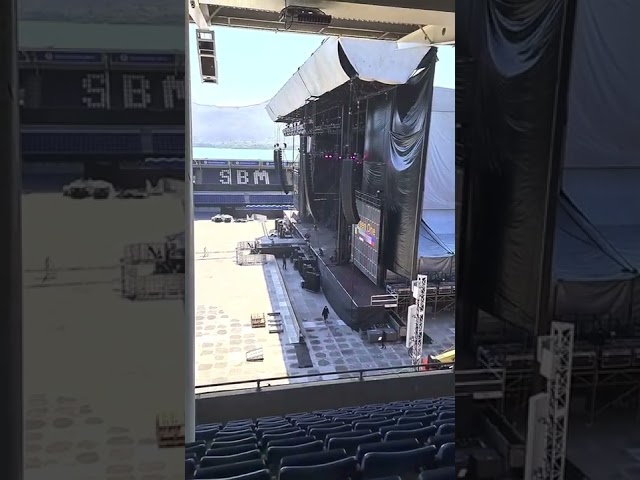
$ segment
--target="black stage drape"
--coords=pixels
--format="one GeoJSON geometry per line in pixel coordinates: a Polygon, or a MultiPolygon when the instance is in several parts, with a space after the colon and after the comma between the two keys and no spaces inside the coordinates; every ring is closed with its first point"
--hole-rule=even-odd
{"type": "Polygon", "coordinates": [[[469,157],[466,174],[470,176],[470,189],[466,204],[469,221],[466,231],[470,237],[463,243],[472,250],[465,254],[465,263],[470,262],[468,277],[476,305],[492,314],[530,329],[534,328],[538,304],[539,284],[544,269],[541,260],[545,248],[547,219],[545,211],[546,200],[556,201],[549,175],[554,165],[553,146],[564,16],[564,0],[535,0],[527,2],[516,0],[489,0],[478,2],[467,0],[458,21],[467,26],[460,53],[473,61],[474,100],[469,134],[473,152],[469,157]]]}
{"type": "Polygon", "coordinates": [[[382,192],[383,204],[383,223],[385,227],[382,256],[384,268],[406,278],[415,276],[418,253],[417,249],[426,161],[436,55],[433,48],[423,62],[424,70],[404,85],[398,86],[393,92],[375,97],[368,101],[363,172],[363,191],[375,195],[378,191],[382,192]]]}

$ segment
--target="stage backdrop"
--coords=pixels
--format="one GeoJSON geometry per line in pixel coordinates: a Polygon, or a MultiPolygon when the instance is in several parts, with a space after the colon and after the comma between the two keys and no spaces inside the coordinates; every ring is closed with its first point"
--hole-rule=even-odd
{"type": "Polygon", "coordinates": [[[423,71],[410,79],[407,84],[398,86],[391,94],[378,96],[368,102],[362,190],[373,195],[378,191],[383,191],[383,223],[385,227],[382,245],[383,264],[386,269],[410,279],[416,274],[418,251],[418,237],[422,213],[423,191],[431,110],[435,64],[435,50],[431,50],[425,59],[423,71]]]}

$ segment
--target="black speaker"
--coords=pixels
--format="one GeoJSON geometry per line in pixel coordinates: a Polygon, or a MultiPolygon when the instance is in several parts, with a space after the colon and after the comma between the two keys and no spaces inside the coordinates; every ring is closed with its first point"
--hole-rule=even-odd
{"type": "Polygon", "coordinates": [[[357,224],[360,220],[356,205],[354,182],[354,163],[352,159],[344,159],[342,162],[341,178],[340,185],[340,197],[342,205],[342,209],[346,220],[349,224],[357,224]]]}
{"type": "Polygon", "coordinates": [[[218,75],[217,60],[215,50],[215,37],[213,31],[199,29],[196,31],[201,74],[201,78],[203,82],[210,83],[218,83],[218,75]]]}
{"type": "Polygon", "coordinates": [[[281,148],[276,147],[273,154],[274,160],[274,167],[278,176],[279,176],[282,187],[283,192],[286,194],[290,193],[290,187],[287,182],[286,173],[283,163],[283,153],[281,148]]]}

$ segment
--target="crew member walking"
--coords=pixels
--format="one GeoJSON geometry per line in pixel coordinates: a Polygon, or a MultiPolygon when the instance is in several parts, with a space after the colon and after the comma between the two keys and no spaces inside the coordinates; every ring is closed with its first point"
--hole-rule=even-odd
{"type": "Polygon", "coordinates": [[[322,311],[322,317],[326,323],[329,315],[329,311],[328,306],[325,306],[322,311]]]}
{"type": "Polygon", "coordinates": [[[380,343],[381,349],[386,349],[386,345],[385,343],[387,339],[386,337],[387,337],[386,331],[383,330],[380,337],[380,343]]]}
{"type": "Polygon", "coordinates": [[[283,254],[282,260],[282,264],[283,270],[287,270],[287,258],[286,254],[283,254]]]}

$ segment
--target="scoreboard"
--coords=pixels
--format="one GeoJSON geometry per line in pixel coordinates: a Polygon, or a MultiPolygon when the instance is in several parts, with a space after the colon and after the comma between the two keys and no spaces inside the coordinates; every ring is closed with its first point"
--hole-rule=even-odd
{"type": "Polygon", "coordinates": [[[72,123],[95,124],[115,124],[184,125],[185,105],[185,80],[184,55],[170,54],[144,54],[118,53],[34,51],[20,53],[19,90],[23,124],[59,124],[72,123]]]}
{"type": "Polygon", "coordinates": [[[202,168],[194,167],[194,178],[196,182],[194,189],[201,191],[230,191],[253,190],[263,190],[268,191],[273,190],[282,191],[281,180],[275,169],[271,168],[236,166],[229,166],[225,168],[208,167],[202,168]]]}

